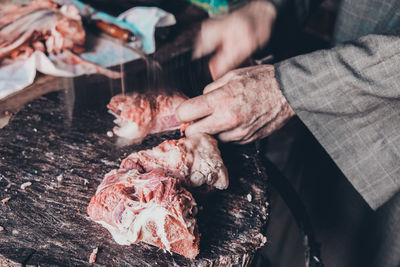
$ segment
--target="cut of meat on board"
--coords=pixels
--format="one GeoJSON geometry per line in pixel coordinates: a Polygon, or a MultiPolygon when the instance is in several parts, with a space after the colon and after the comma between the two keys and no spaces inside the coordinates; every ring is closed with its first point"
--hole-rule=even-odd
{"type": "Polygon", "coordinates": [[[120,169],[109,172],[99,186],[88,207],[90,218],[108,229],[117,243],[124,245],[136,244],[140,241],[157,246],[168,251],[175,252],[193,260],[199,252],[199,236],[195,216],[197,212],[197,206],[190,192],[183,188],[178,180],[156,171],[141,173],[135,169],[130,170],[120,169]]]}
{"type": "Polygon", "coordinates": [[[119,170],[113,170],[107,174],[99,186],[87,209],[91,219],[99,223],[108,229],[117,243],[127,245],[141,241],[157,246],[166,250],[178,253],[190,258],[195,258],[198,253],[199,235],[197,229],[195,217],[197,210],[196,204],[191,194],[181,186],[187,185],[191,187],[206,184],[211,185],[219,189],[226,189],[229,183],[227,170],[220,155],[217,142],[213,137],[205,134],[194,135],[176,140],[167,140],[153,148],[133,153],[123,160],[119,170]]]}
{"type": "Polygon", "coordinates": [[[203,134],[200,134],[189,137],[182,138],[178,140],[168,140],[151,149],[141,151],[130,154],[127,158],[122,161],[120,168],[125,169],[136,169],[140,172],[148,172],[154,170],[160,171],[181,180],[186,185],[192,187],[197,187],[206,184],[211,185],[219,189],[227,189],[229,182],[227,170],[220,155],[217,140],[209,135],[203,134]]]}
{"type": "Polygon", "coordinates": [[[147,134],[157,133],[181,128],[182,123],[178,121],[175,115],[175,109],[188,98],[179,94],[169,95],[159,95],[153,98],[142,94],[135,93],[128,95],[117,95],[112,98],[107,106],[110,113],[117,117],[114,121],[117,125],[114,129],[114,133],[119,136],[131,140],[132,143],[140,143],[147,134]]]}

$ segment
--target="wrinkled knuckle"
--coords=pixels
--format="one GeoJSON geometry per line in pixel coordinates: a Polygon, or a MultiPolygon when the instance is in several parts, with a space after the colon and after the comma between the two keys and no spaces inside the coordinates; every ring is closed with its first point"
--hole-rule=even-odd
{"type": "Polygon", "coordinates": [[[208,110],[210,113],[213,109],[214,111],[215,105],[210,99],[205,99],[207,100],[203,102],[202,105],[206,105],[207,110],[208,110]]]}
{"type": "Polygon", "coordinates": [[[237,100],[240,104],[241,102],[241,104],[246,102],[246,97],[244,93],[242,92],[243,93],[236,94],[235,96],[236,102],[237,100]]]}
{"type": "Polygon", "coordinates": [[[242,123],[244,119],[244,117],[240,111],[239,112],[235,112],[234,115],[235,121],[239,123],[242,123]]]}
{"type": "Polygon", "coordinates": [[[229,125],[230,127],[234,127],[238,125],[240,123],[241,119],[241,115],[235,112],[229,112],[227,116],[228,122],[229,120],[229,125]]]}
{"type": "Polygon", "coordinates": [[[215,97],[218,99],[222,99],[224,104],[225,105],[229,103],[231,98],[232,98],[232,93],[230,89],[229,82],[226,85],[218,91],[218,95],[215,97]]]}

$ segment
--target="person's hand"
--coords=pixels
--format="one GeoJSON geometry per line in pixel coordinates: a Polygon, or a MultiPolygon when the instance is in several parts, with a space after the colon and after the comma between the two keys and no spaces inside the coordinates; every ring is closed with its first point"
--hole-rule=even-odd
{"type": "Polygon", "coordinates": [[[269,40],[276,17],[276,11],[274,6],[267,1],[253,1],[242,8],[225,17],[218,19],[211,19],[204,22],[201,27],[201,30],[197,37],[193,54],[193,58],[198,58],[215,52],[209,63],[210,72],[214,80],[218,79],[231,70],[237,67],[259,48],[265,45],[269,40]]]}
{"type": "Polygon", "coordinates": [[[213,135],[217,134],[219,139],[226,142],[233,141],[242,144],[251,142],[256,139],[266,137],[274,131],[280,128],[295,114],[280,90],[279,86],[275,78],[274,66],[270,65],[263,65],[239,69],[230,72],[218,80],[208,85],[204,90],[204,94],[200,96],[190,99],[182,103],[176,110],[176,114],[179,119],[184,122],[195,121],[187,127],[185,132],[188,137],[197,133],[205,133],[213,135]]]}

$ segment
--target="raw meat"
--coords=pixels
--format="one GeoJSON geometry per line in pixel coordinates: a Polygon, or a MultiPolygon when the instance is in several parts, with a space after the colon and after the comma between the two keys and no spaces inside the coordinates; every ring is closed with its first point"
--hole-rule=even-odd
{"type": "Polygon", "coordinates": [[[197,187],[206,184],[211,185],[219,189],[227,189],[229,182],[227,170],[220,155],[216,139],[206,134],[199,134],[189,137],[182,138],[178,140],[169,140],[165,141],[158,146],[151,149],[141,151],[133,153],[122,161],[120,168],[125,169],[136,169],[140,172],[147,172],[156,170],[180,179],[186,185],[193,187],[197,187]]]}
{"type": "MultiPolygon", "coordinates": [[[[196,187],[206,184],[221,189],[226,189],[229,183],[227,170],[222,160],[216,139],[206,134],[200,134],[176,140],[168,140],[153,148],[133,153],[123,160],[119,170],[114,170],[108,173],[98,188],[88,207],[88,212],[92,220],[96,221],[108,229],[117,243],[127,245],[142,241],[193,259],[199,252],[199,236],[195,216],[197,212],[196,204],[192,196],[183,186],[196,187]]],[[[142,139],[146,134],[177,128],[182,125],[176,119],[174,113],[176,107],[187,98],[179,96],[158,96],[153,104],[150,99],[138,94],[127,96],[119,95],[112,98],[108,107],[116,117],[115,121],[120,127],[113,129],[116,134],[131,138],[142,139]]]]}
{"type": "MultiPolygon", "coordinates": [[[[35,47],[41,46],[37,43],[41,43],[49,54],[59,54],[65,49],[77,52],[82,52],[85,41],[85,35],[78,9],[74,6],[63,6],[59,8],[53,2],[46,0],[36,0],[31,2],[28,6],[17,6],[13,5],[1,12],[2,17],[0,20],[0,60],[5,57],[10,56],[13,58],[18,58],[20,48],[24,54],[27,52],[27,46],[31,48],[30,54],[33,53],[35,47]]],[[[30,55],[24,55],[26,57],[30,55]]]]}
{"type": "Polygon", "coordinates": [[[132,142],[138,143],[142,141],[144,137],[148,134],[161,132],[180,128],[183,124],[177,120],[175,116],[175,108],[188,98],[177,94],[171,95],[159,95],[153,98],[141,94],[135,93],[130,95],[117,95],[112,98],[107,106],[110,113],[117,117],[114,121],[118,126],[114,127],[114,133],[119,136],[132,140],[132,142]]]}
{"type": "Polygon", "coordinates": [[[99,186],[95,195],[89,204],[88,211],[90,218],[108,229],[117,243],[125,245],[129,245],[141,241],[157,246],[166,250],[178,253],[189,258],[195,258],[198,253],[199,236],[195,216],[197,212],[197,206],[191,194],[181,186],[178,180],[156,171],[141,173],[135,169],[130,170],[121,169],[113,170],[105,176],[105,178],[99,186]]]}
{"type": "Polygon", "coordinates": [[[1,28],[5,25],[10,23],[38,9],[45,8],[57,8],[57,4],[51,1],[47,0],[32,0],[29,5],[25,5],[9,4],[5,4],[1,5],[0,14],[0,28],[1,28]]]}
{"type": "Polygon", "coordinates": [[[35,51],[40,51],[52,55],[60,55],[60,59],[67,64],[79,64],[90,71],[97,72],[113,79],[120,78],[120,73],[110,70],[83,59],[76,54],[84,51],[85,40],[86,36],[77,7],[72,5],[66,5],[59,7],[51,1],[47,0],[34,0],[28,5],[2,5],[0,12],[0,62],[6,58],[27,60],[35,51]]]}

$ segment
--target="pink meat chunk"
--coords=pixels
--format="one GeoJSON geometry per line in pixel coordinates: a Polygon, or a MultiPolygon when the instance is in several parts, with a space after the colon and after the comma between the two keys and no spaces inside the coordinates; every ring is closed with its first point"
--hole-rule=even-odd
{"type": "Polygon", "coordinates": [[[45,51],[51,54],[57,54],[61,53],[65,50],[70,50],[76,52],[82,52],[85,41],[85,33],[77,7],[70,5],[65,5],[58,8],[56,4],[48,0],[34,0],[28,5],[5,5],[0,12],[0,60],[7,57],[11,57],[13,59],[20,58],[24,59],[28,57],[37,49],[41,51],[45,51]]]}
{"type": "Polygon", "coordinates": [[[175,109],[188,98],[177,94],[171,95],[159,95],[153,99],[137,93],[128,95],[117,95],[112,98],[107,106],[110,113],[117,117],[114,121],[117,125],[114,129],[114,133],[119,136],[132,140],[135,142],[141,142],[145,136],[149,134],[162,132],[171,130],[178,129],[182,126],[182,123],[178,121],[175,115],[175,109]]]}
{"type": "Polygon", "coordinates": [[[188,258],[195,258],[198,253],[199,236],[195,217],[197,210],[196,202],[188,191],[182,187],[177,179],[155,171],[147,173],[141,173],[134,169],[132,170],[119,169],[110,171],[99,186],[88,207],[90,218],[108,229],[117,243],[125,245],[135,244],[141,241],[164,249],[168,251],[179,253],[188,258]]]}
{"type": "Polygon", "coordinates": [[[226,189],[229,184],[228,173],[221,157],[216,139],[206,134],[200,134],[189,137],[182,138],[178,140],[168,140],[153,148],[132,153],[127,158],[122,161],[120,168],[125,169],[135,169],[141,172],[147,172],[155,170],[165,173],[179,179],[186,185],[193,187],[197,187],[206,184],[211,185],[219,189],[226,189]]]}
{"type": "Polygon", "coordinates": [[[120,73],[111,70],[81,58],[78,54],[83,52],[86,38],[86,34],[80,17],[78,8],[73,5],[64,5],[60,7],[55,3],[49,0],[33,0],[27,5],[20,5],[8,4],[0,6],[0,64],[5,58],[10,58],[14,60],[26,60],[36,51],[40,51],[48,54],[57,55],[59,60],[66,64],[75,65],[79,64],[86,73],[99,73],[113,79],[120,78],[120,73]]]}

